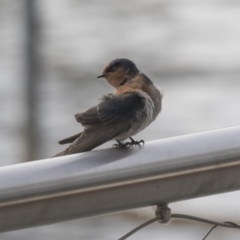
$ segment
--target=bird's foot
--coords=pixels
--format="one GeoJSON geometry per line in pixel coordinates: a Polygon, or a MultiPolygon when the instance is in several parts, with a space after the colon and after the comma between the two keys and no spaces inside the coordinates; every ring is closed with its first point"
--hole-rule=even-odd
{"type": "Polygon", "coordinates": [[[141,144],[145,145],[143,144],[145,143],[144,140],[136,141],[132,138],[130,137],[131,142],[124,142],[124,143],[117,140],[117,144],[114,144],[113,147],[118,147],[123,148],[135,146],[137,145],[137,146],[141,147],[141,144]]]}
{"type": "Polygon", "coordinates": [[[116,139],[117,143],[118,144],[113,144],[113,148],[114,147],[124,148],[128,146],[128,143],[124,143],[117,140],[116,139]]]}
{"type": "Polygon", "coordinates": [[[145,144],[144,140],[141,139],[140,141],[137,141],[130,137],[131,142],[130,143],[129,145],[134,146],[136,145],[141,146],[141,144],[144,145],[145,144]]]}

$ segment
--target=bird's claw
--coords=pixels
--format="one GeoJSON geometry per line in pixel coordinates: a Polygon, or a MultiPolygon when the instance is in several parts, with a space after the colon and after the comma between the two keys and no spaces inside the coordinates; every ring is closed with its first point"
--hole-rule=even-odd
{"type": "Polygon", "coordinates": [[[130,137],[131,141],[131,142],[132,145],[136,145],[140,146],[142,142],[143,146],[145,144],[144,140],[141,139],[140,141],[137,141],[130,137]]]}
{"type": "Polygon", "coordinates": [[[145,143],[144,140],[137,141],[130,137],[131,141],[132,142],[127,142],[123,143],[119,141],[117,141],[117,144],[113,144],[113,147],[118,147],[123,148],[128,147],[132,147],[137,145],[137,146],[141,147],[141,144],[145,145],[143,144],[145,143]]]}
{"type": "Polygon", "coordinates": [[[113,144],[113,148],[114,147],[124,148],[128,146],[128,143],[123,143],[119,141],[117,141],[117,144],[113,144]]]}

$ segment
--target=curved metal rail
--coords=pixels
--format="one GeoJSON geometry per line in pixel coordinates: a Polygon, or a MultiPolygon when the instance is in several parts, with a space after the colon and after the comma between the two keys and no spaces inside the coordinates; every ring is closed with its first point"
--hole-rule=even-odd
{"type": "Polygon", "coordinates": [[[163,203],[167,203],[221,193],[240,189],[240,126],[222,129],[149,142],[142,148],[118,149],[113,148],[54,158],[19,164],[0,168],[0,232],[54,223],[67,220],[92,216],[163,203]]]}

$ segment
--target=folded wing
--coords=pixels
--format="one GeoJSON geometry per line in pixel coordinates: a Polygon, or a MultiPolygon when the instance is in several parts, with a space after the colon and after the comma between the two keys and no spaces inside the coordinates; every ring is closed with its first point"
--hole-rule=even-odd
{"type": "MultiPolygon", "coordinates": [[[[129,92],[122,95],[109,94],[103,97],[99,105],[93,107],[82,113],[79,113],[75,115],[76,120],[81,123],[84,128],[83,132],[80,133],[60,141],[59,144],[72,143],[67,149],[60,153],[53,157],[59,156],[82,152],[89,151],[106,142],[116,137],[121,134],[126,132],[130,129],[132,125],[138,121],[143,121],[143,119],[139,118],[139,111],[143,113],[145,111],[145,107],[146,101],[143,95],[138,92],[129,92]]],[[[141,114],[142,118],[145,118],[144,114],[141,114]]]]}

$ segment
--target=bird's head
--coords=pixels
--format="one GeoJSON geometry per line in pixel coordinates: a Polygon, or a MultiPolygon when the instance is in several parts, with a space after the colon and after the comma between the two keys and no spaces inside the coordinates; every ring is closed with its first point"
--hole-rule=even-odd
{"type": "Polygon", "coordinates": [[[139,71],[136,66],[133,62],[127,59],[116,59],[112,61],[104,68],[104,69],[102,74],[97,77],[98,78],[100,78],[104,77],[113,87],[117,88],[122,85],[123,85],[138,74],[140,72],[139,71]]]}

